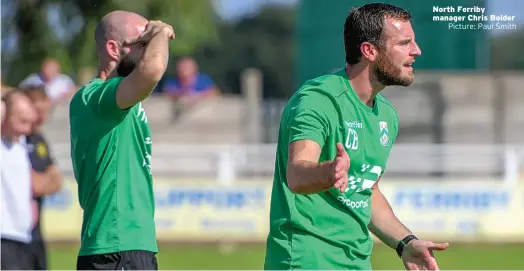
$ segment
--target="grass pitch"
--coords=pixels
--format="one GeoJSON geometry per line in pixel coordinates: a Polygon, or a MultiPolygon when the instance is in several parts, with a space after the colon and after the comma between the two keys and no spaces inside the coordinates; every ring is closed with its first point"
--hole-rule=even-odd
{"type": "MultiPolygon", "coordinates": [[[[159,269],[210,270],[262,270],[266,247],[262,244],[236,245],[216,245],[161,244],[158,256],[159,269]]],[[[524,270],[524,244],[459,244],[451,243],[450,248],[443,252],[435,252],[441,269],[454,270],[524,270]]],[[[69,270],[75,269],[78,246],[70,244],[50,244],[48,248],[50,269],[69,270]]],[[[393,250],[381,244],[376,244],[372,260],[374,270],[404,270],[403,266],[393,250]]]]}

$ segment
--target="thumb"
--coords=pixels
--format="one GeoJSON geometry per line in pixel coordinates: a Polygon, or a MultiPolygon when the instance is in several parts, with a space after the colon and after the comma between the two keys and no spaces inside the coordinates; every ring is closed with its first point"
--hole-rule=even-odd
{"type": "Polygon", "coordinates": [[[337,152],[337,156],[344,156],[342,155],[346,154],[345,148],[344,148],[343,144],[339,142],[339,143],[336,144],[337,152]]]}
{"type": "Polygon", "coordinates": [[[441,251],[445,250],[449,247],[449,243],[436,243],[430,242],[432,243],[428,244],[428,249],[433,250],[441,251]]]}

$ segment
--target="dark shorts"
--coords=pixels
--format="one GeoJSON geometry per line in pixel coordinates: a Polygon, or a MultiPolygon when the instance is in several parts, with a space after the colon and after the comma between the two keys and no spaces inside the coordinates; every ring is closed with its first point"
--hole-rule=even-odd
{"type": "Polygon", "coordinates": [[[31,259],[31,269],[36,270],[47,270],[47,257],[46,248],[44,240],[40,239],[35,239],[28,245],[29,247],[29,251],[31,259]]]}
{"type": "Polygon", "coordinates": [[[104,254],[97,255],[79,256],[77,260],[77,270],[158,270],[157,261],[155,253],[146,251],[123,251],[123,252],[104,254]]]}
{"type": "Polygon", "coordinates": [[[21,242],[5,239],[1,239],[1,270],[32,270],[33,268],[31,264],[31,258],[30,245],[21,242]]]}

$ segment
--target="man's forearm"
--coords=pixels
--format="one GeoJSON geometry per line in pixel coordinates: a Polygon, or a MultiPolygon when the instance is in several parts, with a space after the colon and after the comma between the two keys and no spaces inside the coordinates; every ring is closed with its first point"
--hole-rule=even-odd
{"type": "Polygon", "coordinates": [[[47,174],[39,172],[33,171],[32,174],[32,181],[33,195],[37,197],[39,197],[47,195],[48,193],[47,188],[48,190],[48,185],[47,185],[50,181],[50,176],[47,174]]]}
{"type": "Polygon", "coordinates": [[[321,192],[329,188],[333,185],[330,174],[331,174],[331,162],[317,163],[306,161],[297,161],[288,166],[287,178],[289,187],[293,193],[302,194],[312,194],[321,192]]]}
{"type": "Polygon", "coordinates": [[[61,174],[59,170],[54,165],[44,172],[32,172],[33,180],[33,194],[36,196],[44,196],[56,193],[60,190],[63,183],[63,179],[61,174]]]}
{"type": "Polygon", "coordinates": [[[163,31],[161,31],[154,36],[148,43],[141,60],[138,66],[140,73],[150,80],[155,80],[153,81],[159,82],[166,70],[168,65],[169,55],[169,37],[167,33],[163,31]]]}
{"type": "Polygon", "coordinates": [[[56,193],[61,190],[63,183],[63,177],[60,171],[56,165],[54,165],[48,170],[48,174],[50,174],[50,180],[48,192],[49,194],[53,194],[56,193]]]}
{"type": "Polygon", "coordinates": [[[383,242],[393,249],[395,249],[399,241],[411,233],[409,229],[402,224],[395,215],[389,203],[380,190],[377,189],[373,191],[372,198],[372,210],[371,221],[369,225],[369,230],[383,242]]]}

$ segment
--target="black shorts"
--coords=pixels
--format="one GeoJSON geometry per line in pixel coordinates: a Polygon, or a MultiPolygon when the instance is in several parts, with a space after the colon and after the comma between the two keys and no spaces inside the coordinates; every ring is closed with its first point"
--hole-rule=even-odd
{"type": "Polygon", "coordinates": [[[126,251],[114,253],[95,255],[79,256],[77,260],[77,270],[158,270],[157,260],[155,253],[147,251],[138,251],[135,250],[131,251],[126,251]]]}
{"type": "Polygon", "coordinates": [[[5,239],[1,239],[1,270],[32,270],[33,268],[31,264],[31,254],[29,245],[21,242],[5,239]]]}
{"type": "Polygon", "coordinates": [[[36,270],[47,270],[47,256],[45,243],[43,239],[35,239],[28,245],[29,247],[29,251],[31,259],[30,264],[31,262],[31,269],[36,270]]]}

